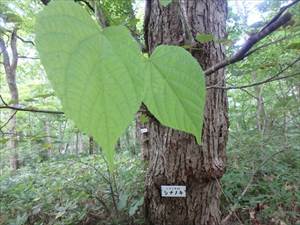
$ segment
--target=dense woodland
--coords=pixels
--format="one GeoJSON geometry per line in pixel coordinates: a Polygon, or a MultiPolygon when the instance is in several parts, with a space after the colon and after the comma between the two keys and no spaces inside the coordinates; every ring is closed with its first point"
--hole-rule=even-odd
{"type": "MultiPolygon", "coordinates": [[[[127,27],[144,55],[151,54],[156,47],[162,44],[176,45],[192,54],[203,68],[206,79],[206,104],[201,144],[195,142],[194,137],[161,125],[158,119],[143,105],[115,145],[114,167],[109,161],[103,147],[91,133],[83,132],[72,119],[65,115],[61,103],[48,78],[37,49],[36,36],[37,13],[52,5],[56,0],[0,0],[0,225],[77,225],[98,224],[213,225],[300,225],[300,219],[300,11],[300,3],[286,0],[208,0],[182,1],[144,0],[63,0],[75,2],[103,27],[121,25],[127,27]],[[195,160],[210,164],[216,162],[205,156],[209,148],[196,146],[205,146],[215,142],[219,145],[214,149],[221,171],[206,170],[201,167],[191,169],[193,175],[179,175],[187,172],[188,163],[182,164],[183,157],[193,157],[191,148],[203,153],[195,160]],[[187,198],[164,199],[157,195],[157,185],[187,185],[187,198]],[[228,61],[217,71],[213,67],[225,59],[233,59],[238,53],[244,53],[234,60],[228,61]],[[163,168],[165,178],[155,179],[158,168],[163,168]],[[200,18],[204,19],[204,32],[199,24],[200,18]],[[169,172],[168,165],[176,168],[169,172]],[[213,70],[209,76],[209,68],[213,70]],[[221,121],[223,125],[215,125],[221,121]]],[[[167,113],[176,113],[178,109],[167,113]]]]}

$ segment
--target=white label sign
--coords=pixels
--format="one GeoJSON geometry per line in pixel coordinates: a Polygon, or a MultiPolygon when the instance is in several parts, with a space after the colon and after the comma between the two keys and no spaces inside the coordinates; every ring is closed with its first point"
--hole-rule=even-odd
{"type": "Polygon", "coordinates": [[[146,128],[141,128],[140,130],[142,134],[149,132],[148,131],[148,129],[146,128]]]}
{"type": "Polygon", "coordinates": [[[186,186],[176,186],[162,185],[161,188],[161,196],[164,197],[186,197],[186,186]]]}

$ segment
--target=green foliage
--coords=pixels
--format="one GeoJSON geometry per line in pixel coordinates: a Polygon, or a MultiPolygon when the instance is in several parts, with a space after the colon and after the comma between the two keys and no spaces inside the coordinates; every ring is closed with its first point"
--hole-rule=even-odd
{"type": "Polygon", "coordinates": [[[165,7],[169,5],[172,1],[173,0],[159,0],[160,4],[165,7]]]}
{"type": "Polygon", "coordinates": [[[300,215],[296,213],[296,209],[299,205],[300,200],[299,189],[299,183],[300,177],[298,172],[300,169],[300,162],[299,147],[296,145],[297,139],[291,140],[292,146],[289,147],[285,146],[282,134],[279,130],[275,130],[271,133],[273,137],[268,136],[261,140],[259,132],[252,131],[250,137],[249,131],[237,132],[232,132],[228,148],[228,168],[227,172],[222,179],[223,188],[222,205],[222,210],[226,216],[233,205],[235,205],[237,214],[243,220],[244,224],[251,224],[249,220],[249,210],[259,208],[258,215],[259,221],[263,224],[279,224],[280,220],[284,224],[295,224],[296,219],[300,215]],[[247,190],[243,195],[244,190],[247,190]]]}
{"type": "Polygon", "coordinates": [[[196,40],[200,42],[201,43],[206,43],[211,41],[214,40],[214,36],[211,34],[197,34],[196,36],[196,40]]]}
{"type": "Polygon", "coordinates": [[[114,145],[118,138],[133,119],[134,115],[143,100],[152,113],[165,125],[194,134],[198,142],[201,143],[202,116],[204,108],[205,88],[203,74],[200,66],[190,54],[178,47],[160,46],[149,59],[145,59],[139,51],[137,44],[126,29],[122,26],[110,27],[101,30],[85,11],[75,3],[64,1],[58,1],[50,4],[37,18],[36,34],[37,46],[42,62],[67,115],[71,118],[81,130],[94,136],[104,149],[108,160],[112,165],[114,145]],[[180,66],[178,62],[185,62],[180,66]]]}
{"type": "Polygon", "coordinates": [[[141,220],[139,215],[141,208],[143,188],[142,172],[140,161],[125,153],[118,160],[121,165],[117,171],[114,171],[114,175],[108,173],[103,160],[100,156],[82,156],[80,159],[76,157],[61,158],[54,161],[48,161],[33,168],[28,167],[24,167],[15,175],[11,177],[7,176],[0,179],[0,187],[1,191],[0,200],[0,223],[4,225],[12,224],[16,225],[43,224],[70,225],[79,223],[84,224],[88,221],[98,221],[98,224],[122,224],[126,225],[130,221],[134,221],[135,224],[139,224],[141,220]],[[119,202],[120,207],[115,210],[113,201],[119,202]]]}
{"type": "Polygon", "coordinates": [[[11,10],[10,7],[7,6],[7,4],[3,3],[0,2],[0,19],[1,19],[6,23],[11,23],[20,24],[22,21],[21,17],[16,13],[11,10]]]}

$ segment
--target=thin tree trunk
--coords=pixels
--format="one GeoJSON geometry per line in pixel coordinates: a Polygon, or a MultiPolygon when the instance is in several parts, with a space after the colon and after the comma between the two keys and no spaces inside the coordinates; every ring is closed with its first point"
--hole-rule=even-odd
{"type": "MultiPolygon", "coordinates": [[[[17,41],[17,32],[15,28],[11,34],[10,45],[11,51],[12,53],[10,57],[4,40],[0,36],[0,49],[3,56],[3,63],[5,71],[7,83],[9,88],[10,96],[10,101],[13,107],[18,107],[19,101],[19,97],[18,90],[16,82],[16,70],[18,62],[17,41]]],[[[11,118],[8,124],[9,134],[9,139],[7,147],[11,150],[10,164],[13,171],[17,170],[19,167],[19,162],[17,148],[17,135],[16,126],[17,128],[16,112],[11,112],[12,114],[11,118]]]]}
{"type": "MultiPolygon", "coordinates": [[[[148,223],[152,225],[215,225],[220,224],[220,215],[219,204],[220,190],[219,181],[225,170],[225,148],[227,140],[228,127],[227,108],[227,99],[226,92],[221,89],[208,89],[207,94],[202,142],[199,146],[192,135],[162,126],[145,108],[140,111],[146,111],[150,119],[146,126],[148,131],[142,135],[142,149],[145,159],[149,160],[145,183],[145,212],[148,223]],[[160,185],[186,185],[187,191],[187,198],[161,198],[160,193],[160,185]]],[[[211,34],[217,39],[223,39],[225,35],[225,28],[227,12],[227,5],[225,0],[214,1],[210,0],[185,0],[175,1],[166,7],[159,6],[159,0],[147,0],[145,23],[145,38],[146,46],[151,53],[156,46],[163,44],[178,45],[194,44],[193,38],[199,33],[211,34]]],[[[220,44],[211,42],[206,44],[197,44],[201,50],[192,51],[193,55],[205,69],[224,59],[224,49],[220,44]]],[[[224,85],[224,70],[220,70],[214,74],[206,78],[206,86],[224,85]]],[[[137,132],[141,131],[141,123],[137,124],[137,132]]]]}
{"type": "Polygon", "coordinates": [[[67,121],[62,121],[59,125],[59,131],[60,143],[58,147],[59,153],[62,153],[64,150],[64,138],[65,132],[67,125],[67,121]]]}
{"type": "Polygon", "coordinates": [[[79,153],[79,130],[77,130],[75,134],[75,154],[78,155],[79,153]]]}
{"type": "MultiPolygon", "coordinates": [[[[263,95],[262,96],[262,91],[263,89],[261,85],[257,85],[259,86],[255,86],[254,89],[256,94],[257,106],[256,114],[257,128],[263,134],[266,127],[266,115],[265,111],[263,95]]],[[[253,81],[254,83],[257,82],[257,76],[255,72],[252,75],[253,81]]]]}
{"type": "Polygon", "coordinates": [[[95,143],[93,138],[91,135],[89,138],[89,153],[90,155],[94,154],[95,143]]]}
{"type": "Polygon", "coordinates": [[[47,152],[47,156],[50,157],[51,157],[53,151],[52,146],[51,133],[50,128],[49,121],[47,118],[44,122],[45,139],[46,148],[47,152]]]}

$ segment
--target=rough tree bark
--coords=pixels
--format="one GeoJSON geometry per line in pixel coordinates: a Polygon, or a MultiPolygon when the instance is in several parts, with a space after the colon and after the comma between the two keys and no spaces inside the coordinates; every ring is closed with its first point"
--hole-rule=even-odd
{"type": "MultiPolygon", "coordinates": [[[[6,80],[9,88],[11,105],[18,108],[19,101],[19,97],[18,90],[16,82],[16,70],[18,62],[17,41],[17,31],[18,30],[14,29],[11,35],[10,41],[11,55],[9,55],[4,39],[0,36],[0,48],[2,55],[3,60],[3,64],[6,76],[6,80]]],[[[9,139],[7,147],[11,150],[10,164],[13,171],[17,170],[19,167],[19,162],[17,148],[17,133],[16,128],[17,124],[16,115],[16,111],[13,111],[11,115],[9,120],[8,127],[9,139]]]]}
{"type": "MultiPolygon", "coordinates": [[[[146,125],[138,124],[138,129],[145,126],[149,129],[147,133],[142,134],[142,145],[143,157],[148,160],[148,166],[145,183],[145,212],[148,223],[152,225],[215,225],[220,224],[220,213],[219,206],[220,188],[219,181],[224,173],[226,160],[225,151],[228,130],[227,103],[226,91],[219,89],[208,89],[207,94],[203,133],[201,145],[196,144],[195,138],[191,135],[162,126],[143,106],[141,113],[147,113],[150,119],[146,125]],[[187,185],[187,198],[160,198],[160,185],[187,185]]],[[[182,0],[174,1],[166,7],[162,7],[157,0],[147,0],[146,7],[145,28],[145,42],[150,54],[159,44],[180,45],[195,44],[194,37],[199,33],[211,34],[217,39],[223,39],[226,34],[225,29],[227,13],[227,5],[226,0],[182,0]]],[[[218,43],[211,42],[206,44],[197,43],[197,49],[191,52],[201,65],[204,70],[225,59],[223,47],[218,43]]],[[[224,69],[220,70],[206,78],[206,85],[224,85],[224,69]]]]}

